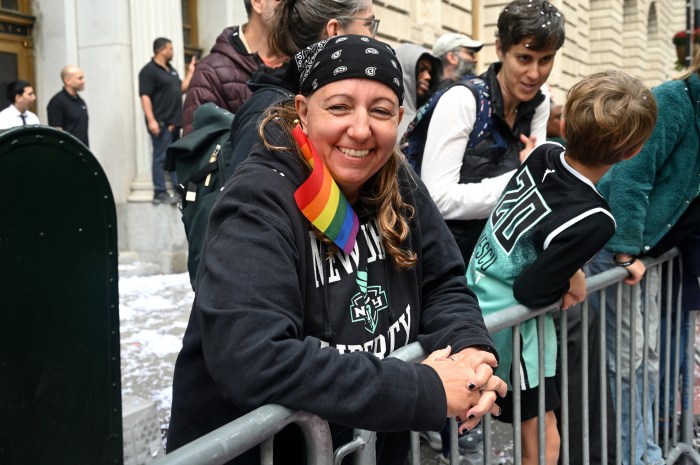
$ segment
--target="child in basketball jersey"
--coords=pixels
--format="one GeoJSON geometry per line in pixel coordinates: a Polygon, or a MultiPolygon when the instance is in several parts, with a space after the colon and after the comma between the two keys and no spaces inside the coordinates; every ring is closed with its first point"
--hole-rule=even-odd
{"type": "MultiPolygon", "coordinates": [[[[656,102],[650,90],[634,77],[619,71],[605,71],[587,77],[570,89],[561,123],[567,149],[556,143],[545,143],[535,148],[511,179],[487,221],[468,266],[467,277],[470,288],[476,293],[484,315],[500,312],[517,304],[538,309],[560,301],[564,310],[586,298],[586,283],[582,269],[615,233],[615,222],[605,201],[596,190],[595,184],[614,164],[637,154],[654,128],[657,112],[656,102]]],[[[520,324],[520,374],[523,464],[538,464],[537,426],[539,371],[537,321],[532,319],[520,324]]],[[[544,327],[545,425],[546,464],[557,464],[560,441],[553,410],[560,404],[554,380],[557,348],[555,331],[551,314],[546,314],[544,327]]],[[[512,329],[505,329],[493,335],[500,358],[497,375],[508,381],[509,392],[505,398],[496,400],[503,410],[499,420],[513,422],[512,389],[512,329]]]]}

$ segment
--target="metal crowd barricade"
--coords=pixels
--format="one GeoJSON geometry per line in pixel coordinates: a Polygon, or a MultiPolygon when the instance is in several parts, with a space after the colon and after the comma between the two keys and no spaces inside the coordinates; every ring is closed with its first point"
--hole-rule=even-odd
{"type": "MultiPolygon", "coordinates": [[[[608,444],[609,412],[605,401],[600,402],[600,412],[590,412],[588,406],[589,395],[607,399],[608,383],[606,356],[606,292],[614,292],[619,309],[623,292],[630,292],[630,287],[621,282],[628,276],[624,268],[615,268],[587,278],[589,298],[582,305],[582,328],[588,328],[590,319],[596,326],[601,357],[596,366],[581,363],[582,394],[581,407],[582,437],[570,437],[569,425],[571,405],[568,392],[567,312],[559,310],[558,304],[535,310],[519,305],[486,318],[486,325],[492,333],[513,327],[513,385],[518,387],[520,374],[519,357],[520,348],[519,325],[530,319],[537,318],[538,333],[543,334],[545,313],[559,311],[559,369],[561,388],[561,422],[559,426],[561,441],[560,463],[590,464],[590,428],[599,428],[601,440],[601,456],[606,463],[611,453],[616,463],[621,463],[620,434],[614,434],[615,444],[608,444]],[[588,381],[591,370],[596,370],[600,380],[595,392],[589,392],[588,381]],[[569,445],[574,441],[582,445],[582,457],[570,457],[569,445]],[[599,314],[592,314],[589,301],[597,292],[600,297],[599,314]],[[599,424],[591,424],[591,418],[597,419],[599,424]]],[[[283,427],[291,423],[298,423],[303,430],[310,464],[338,464],[351,453],[353,464],[374,465],[376,433],[356,429],[354,440],[333,452],[329,426],[326,421],[316,416],[268,404],[177,450],[158,461],[156,465],[208,465],[223,464],[253,447],[261,444],[261,464],[272,465],[272,439],[283,427]]],[[[655,385],[656,402],[652,412],[644,412],[645,423],[652,414],[655,441],[662,444],[666,464],[672,464],[686,459],[700,465],[700,455],[694,448],[694,368],[700,357],[694,346],[695,314],[689,311],[687,318],[676,318],[672,328],[668,323],[664,330],[666,344],[660,347],[664,370],[664,383],[655,385]],[[658,427],[658,418],[669,419],[672,424],[681,426],[680,431],[666,427],[661,433],[658,427]],[[687,331],[683,347],[681,343],[681,322],[687,331]],[[675,408],[669,407],[669,394],[675,399],[675,408]],[[658,401],[661,392],[665,393],[662,409],[658,401]],[[685,355],[682,364],[680,353],[685,355]]],[[[539,337],[540,342],[539,425],[539,464],[545,464],[544,419],[544,361],[543,338],[539,337]]],[[[657,271],[670,289],[672,267],[679,257],[675,249],[658,258],[645,260],[648,272],[657,271]]],[[[514,390],[513,464],[522,464],[520,405],[520,392],[514,390]]],[[[484,419],[483,464],[493,464],[492,449],[493,421],[488,414],[484,419]]],[[[427,355],[417,342],[395,351],[391,356],[407,361],[420,361],[427,355]]],[[[648,380],[647,371],[649,338],[644,338],[642,403],[648,403],[648,380]]],[[[452,421],[450,435],[451,464],[460,464],[456,422],[452,421]]],[[[421,464],[419,437],[414,431],[411,436],[411,464],[421,464]]],[[[666,321],[673,321],[673,309],[681,304],[667,291],[664,308],[666,321]]],[[[621,405],[621,372],[617,369],[615,391],[612,395],[616,406],[621,405]]],[[[631,450],[634,450],[634,396],[631,396],[630,416],[631,450]]],[[[623,430],[620,408],[614,411],[612,433],[623,430]]],[[[661,327],[651,327],[646,313],[643,324],[644,333],[661,335],[661,327]]],[[[583,330],[581,356],[588,361],[588,332],[583,330]]],[[[634,366],[632,362],[629,385],[635,387],[634,366]]],[[[621,350],[617,344],[616,366],[620,368],[621,350]]],[[[631,337],[630,353],[635,353],[637,341],[631,337]]],[[[649,296],[651,288],[647,287],[642,295],[649,296]]],[[[620,312],[616,314],[619,329],[620,312]]],[[[621,339],[618,328],[616,338],[621,339]]],[[[647,280],[645,286],[653,285],[647,280]]]]}

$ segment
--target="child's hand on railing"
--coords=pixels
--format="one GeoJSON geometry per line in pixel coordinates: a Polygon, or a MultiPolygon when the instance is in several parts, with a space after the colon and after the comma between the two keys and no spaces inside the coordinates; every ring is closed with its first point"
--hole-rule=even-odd
{"type": "Polygon", "coordinates": [[[579,269],[570,279],[570,287],[567,293],[563,295],[561,309],[563,310],[567,310],[572,306],[582,302],[587,297],[586,282],[586,278],[582,269],[579,269]]]}
{"type": "Polygon", "coordinates": [[[622,282],[631,286],[640,282],[646,271],[646,267],[642,261],[629,254],[621,253],[615,254],[613,259],[615,264],[623,267],[626,269],[630,276],[622,282]]]}

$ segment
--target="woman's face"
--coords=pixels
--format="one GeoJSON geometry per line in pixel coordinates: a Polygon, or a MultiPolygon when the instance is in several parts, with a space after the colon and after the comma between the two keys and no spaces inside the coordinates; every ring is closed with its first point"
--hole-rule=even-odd
{"type": "Polygon", "coordinates": [[[500,48],[500,41],[496,41],[497,52],[502,62],[502,66],[497,75],[506,107],[528,101],[534,98],[540,88],[547,80],[552,69],[556,50],[552,49],[540,51],[530,50],[527,46],[531,40],[525,39],[519,43],[513,46],[506,52],[502,52],[500,48]]]}
{"type": "Polygon", "coordinates": [[[308,97],[297,95],[295,104],[304,130],[325,165],[350,202],[355,201],[363,184],[381,169],[394,150],[397,136],[397,127],[403,114],[403,107],[399,106],[397,95],[387,86],[375,80],[354,78],[332,82],[320,88],[308,97]]]}

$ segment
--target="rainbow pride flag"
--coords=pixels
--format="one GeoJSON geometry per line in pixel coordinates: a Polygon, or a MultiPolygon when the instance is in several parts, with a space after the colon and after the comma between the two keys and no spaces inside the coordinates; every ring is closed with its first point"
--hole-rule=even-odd
{"type": "Polygon", "coordinates": [[[350,254],[354,247],[359,226],[359,220],[351,206],[325,166],[299,124],[293,129],[292,133],[304,157],[311,167],[312,171],[308,179],[296,190],[294,195],[296,203],[306,218],[310,220],[313,225],[322,232],[347,254],[350,254]]]}

